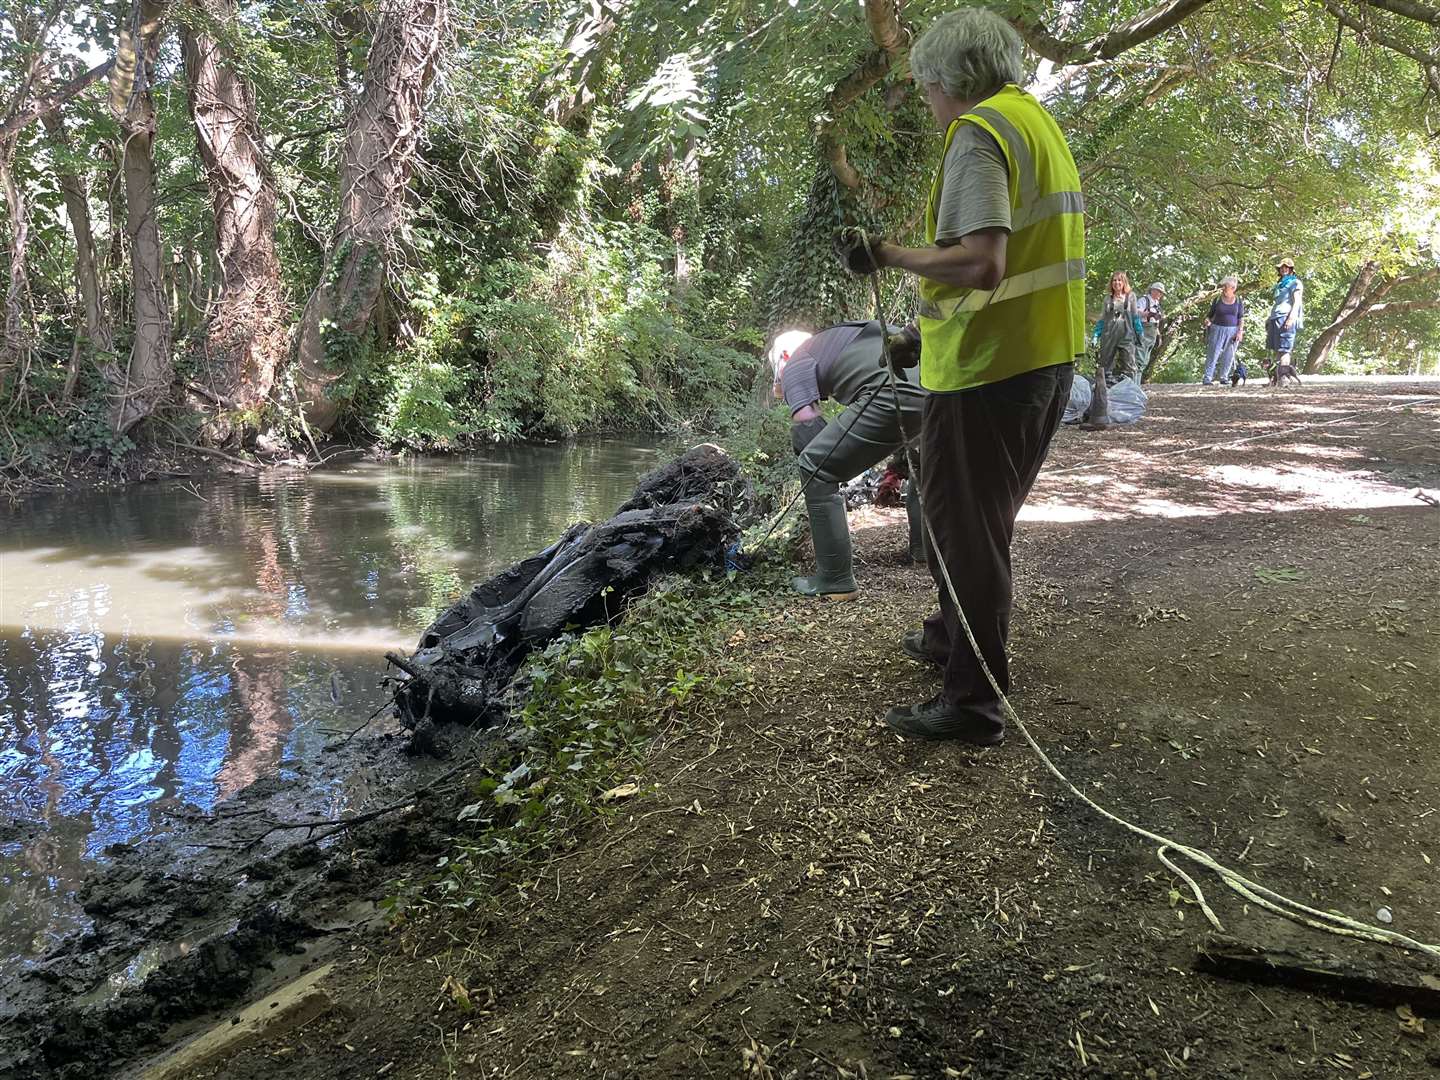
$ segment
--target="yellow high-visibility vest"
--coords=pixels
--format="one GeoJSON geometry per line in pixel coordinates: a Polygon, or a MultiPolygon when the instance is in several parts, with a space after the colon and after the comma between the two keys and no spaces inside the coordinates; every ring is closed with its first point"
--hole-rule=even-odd
{"type": "MultiPolygon", "coordinates": [[[[928,391],[951,392],[995,382],[1032,370],[1072,361],[1085,351],[1084,203],[1074,159],[1055,121],[1033,96],[1011,83],[950,124],[943,152],[947,154],[961,124],[976,124],[996,139],[1008,163],[1012,227],[1007,244],[1005,277],[994,290],[967,289],[920,278],[921,383],[928,391]]],[[[926,216],[926,240],[934,245],[944,173],[944,155],[931,187],[926,216]]]]}

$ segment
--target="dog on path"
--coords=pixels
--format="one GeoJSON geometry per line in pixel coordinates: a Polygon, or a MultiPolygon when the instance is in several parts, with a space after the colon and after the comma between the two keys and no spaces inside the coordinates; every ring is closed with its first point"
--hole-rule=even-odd
{"type": "Polygon", "coordinates": [[[1269,374],[1269,382],[1271,386],[1283,387],[1287,379],[1293,380],[1296,385],[1303,385],[1295,367],[1291,364],[1277,364],[1272,367],[1269,374]]]}

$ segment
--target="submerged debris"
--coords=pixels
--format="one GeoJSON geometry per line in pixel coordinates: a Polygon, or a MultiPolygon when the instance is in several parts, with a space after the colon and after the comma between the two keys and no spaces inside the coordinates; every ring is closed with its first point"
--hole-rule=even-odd
{"type": "Polygon", "coordinates": [[[389,659],[408,676],[396,694],[397,716],[423,742],[431,723],[489,723],[503,711],[505,688],[528,654],[548,644],[568,628],[592,626],[615,619],[657,574],[719,561],[727,544],[739,531],[731,512],[742,493],[739,465],[719,448],[705,443],[645,476],[613,518],[599,524],[575,524],[554,544],[479,585],[440,616],[422,635],[416,652],[408,657],[389,654],[389,659]]]}

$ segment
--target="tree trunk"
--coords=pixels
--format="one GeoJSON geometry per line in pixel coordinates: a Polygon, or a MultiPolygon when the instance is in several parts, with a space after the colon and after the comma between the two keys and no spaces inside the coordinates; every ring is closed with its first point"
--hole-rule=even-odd
{"type": "Polygon", "coordinates": [[[76,249],[75,274],[83,311],[84,343],[82,350],[103,358],[113,350],[113,331],[106,311],[94,240],[86,180],[69,164],[70,146],[63,122],[58,112],[52,111],[40,117],[49,140],[56,150],[55,174],[74,238],[76,249]]]}
{"type": "Polygon", "coordinates": [[[58,11],[58,4],[42,14],[32,6],[20,9],[11,19],[16,42],[31,46],[31,52],[22,69],[12,97],[2,104],[7,127],[0,131],[0,197],[4,200],[7,213],[7,261],[9,277],[5,290],[3,324],[0,328],[0,385],[13,367],[20,369],[6,403],[19,400],[23,395],[32,347],[30,320],[26,308],[29,293],[27,267],[29,232],[29,208],[25,192],[15,178],[14,165],[20,129],[8,125],[32,109],[37,84],[42,81],[46,67],[46,41],[58,11]]]}
{"type": "MultiPolygon", "coordinates": [[[[190,106],[201,157],[211,196],[221,286],[205,330],[202,348],[211,389],[245,410],[255,409],[267,399],[286,346],[285,307],[275,236],[277,189],[265,163],[254,90],[235,73],[222,45],[203,32],[187,27],[182,42],[190,106]]],[[[219,24],[235,22],[234,0],[198,0],[202,10],[219,24]]],[[[221,442],[231,434],[234,424],[222,419],[212,424],[208,436],[221,442]]]]}
{"type": "Polygon", "coordinates": [[[423,103],[448,27],[447,0],[384,0],[369,52],[360,98],[348,121],[341,168],[340,210],[321,279],[306,306],[298,332],[296,385],[309,426],[327,432],[336,424],[345,402],[340,380],[353,372],[371,336],[371,319],[384,284],[391,246],[404,220],[406,195],[423,121],[423,103]]]}
{"type": "Polygon", "coordinates": [[[1301,368],[1305,374],[1315,374],[1327,360],[1339,342],[1352,317],[1358,309],[1378,270],[1378,263],[1372,259],[1363,265],[1353,280],[1342,303],[1329,324],[1318,333],[1301,368]]]}
{"type": "Polygon", "coordinates": [[[29,349],[29,321],[26,315],[26,299],[28,292],[26,265],[28,249],[29,215],[24,194],[13,173],[13,143],[0,146],[0,192],[6,203],[8,222],[8,258],[9,278],[4,301],[3,336],[0,340],[0,381],[4,381],[10,370],[18,368],[17,384],[22,384],[28,367],[29,349]]]}
{"type": "Polygon", "coordinates": [[[151,414],[168,393],[173,378],[172,329],[165,279],[164,254],[158,230],[153,145],[156,128],[156,116],[150,86],[160,42],[161,21],[165,7],[163,0],[141,0],[137,39],[132,39],[127,31],[121,30],[111,84],[111,101],[121,121],[126,230],[130,243],[134,341],[127,368],[112,364],[104,370],[111,387],[110,418],[115,431],[122,435],[151,414]]]}
{"type": "Polygon", "coordinates": [[[661,167],[661,191],[665,204],[666,225],[672,241],[674,253],[673,274],[673,296],[683,298],[689,291],[691,280],[691,250],[695,240],[691,228],[694,211],[698,208],[700,175],[698,141],[693,133],[686,136],[682,154],[677,157],[671,149],[661,167]]]}

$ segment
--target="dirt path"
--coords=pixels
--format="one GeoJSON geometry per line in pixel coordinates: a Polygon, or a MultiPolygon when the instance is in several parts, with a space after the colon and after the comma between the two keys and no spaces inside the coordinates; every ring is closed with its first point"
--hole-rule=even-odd
{"type": "MultiPolygon", "coordinates": [[[[832,609],[785,597],[734,646],[734,664],[754,672],[748,700],[660,739],[623,810],[473,921],[423,921],[404,933],[359,937],[326,981],[322,1005],[196,1075],[223,1077],[1026,1077],[1440,1077],[1440,1035],[1408,1032],[1393,1010],[1215,979],[1190,970],[1196,943],[1208,928],[1183,887],[1144,846],[1095,818],[1060,790],[1018,738],[990,752],[899,742],[879,721],[886,706],[930,695],[933,672],[898,656],[894,643],[934,601],[924,570],[900,565],[901,516],[873,511],[855,517],[864,599],[832,609]]],[[[1290,895],[1373,922],[1385,906],[1399,931],[1440,942],[1440,510],[1409,493],[1440,488],[1440,407],[1374,413],[1275,441],[1177,458],[1161,453],[1440,393],[1433,385],[1315,386],[1288,393],[1161,388],[1144,425],[1101,435],[1062,431],[1017,537],[1016,706],[1071,779],[1114,810],[1197,845],[1290,895]]],[[[1207,893],[1230,932],[1267,943],[1344,951],[1346,944],[1256,912],[1206,878],[1207,893]]]]}

